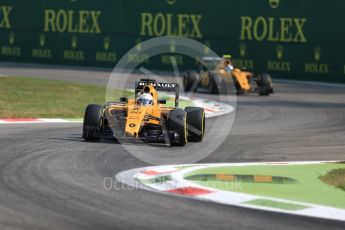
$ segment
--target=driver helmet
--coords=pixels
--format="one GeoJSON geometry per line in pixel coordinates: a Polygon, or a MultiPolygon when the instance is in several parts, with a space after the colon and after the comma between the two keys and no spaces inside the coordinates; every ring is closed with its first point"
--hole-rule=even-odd
{"type": "Polygon", "coordinates": [[[144,105],[144,106],[148,105],[152,105],[153,103],[153,98],[151,94],[147,93],[142,93],[144,94],[140,94],[137,100],[138,104],[144,105]]]}
{"type": "Polygon", "coordinates": [[[224,64],[227,65],[232,64],[231,60],[232,58],[232,56],[228,54],[229,55],[223,55],[224,64]]]}
{"type": "Polygon", "coordinates": [[[231,73],[233,71],[234,67],[233,67],[231,59],[233,57],[230,55],[223,55],[224,64],[224,68],[226,72],[231,73]]]}

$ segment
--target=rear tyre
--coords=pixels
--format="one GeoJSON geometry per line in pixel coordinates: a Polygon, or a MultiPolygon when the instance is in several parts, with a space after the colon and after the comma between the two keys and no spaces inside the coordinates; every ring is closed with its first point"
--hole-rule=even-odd
{"type": "Polygon", "coordinates": [[[89,104],[91,105],[88,105],[85,111],[83,127],[83,138],[87,141],[99,141],[101,138],[101,122],[103,110],[103,106],[94,104],[89,104]]]}
{"type": "Polygon", "coordinates": [[[261,96],[267,96],[272,93],[273,93],[272,79],[270,75],[266,73],[262,74],[259,74],[257,78],[258,94],[261,96]]]}
{"type": "Polygon", "coordinates": [[[177,109],[173,110],[168,114],[167,123],[167,128],[169,135],[170,144],[173,146],[184,146],[187,142],[188,135],[187,126],[187,115],[185,111],[181,109],[177,108],[177,109]]]}
{"type": "Polygon", "coordinates": [[[215,76],[213,74],[209,73],[209,82],[208,93],[213,94],[219,94],[218,85],[216,81],[215,76]]]}
{"type": "Polygon", "coordinates": [[[234,81],[234,85],[236,90],[236,94],[237,96],[245,94],[244,93],[244,92],[241,87],[238,81],[235,79],[234,81]]]}
{"type": "MultiPolygon", "coordinates": [[[[184,90],[185,92],[189,92],[196,81],[198,81],[198,77],[199,77],[197,73],[198,72],[192,71],[188,71],[183,74],[183,84],[184,90]]],[[[196,91],[197,87],[196,87],[194,91],[196,91]]]]}
{"type": "Polygon", "coordinates": [[[203,108],[197,107],[187,107],[186,106],[185,111],[187,113],[188,137],[188,142],[200,142],[203,140],[205,129],[205,113],[203,108]]]}

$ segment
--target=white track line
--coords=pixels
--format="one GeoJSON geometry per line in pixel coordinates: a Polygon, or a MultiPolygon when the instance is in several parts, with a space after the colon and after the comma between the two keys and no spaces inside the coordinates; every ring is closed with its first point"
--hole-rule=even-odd
{"type": "Polygon", "coordinates": [[[0,124],[31,124],[50,123],[82,123],[82,120],[74,120],[55,118],[50,119],[48,118],[39,118],[37,119],[0,119],[0,124]]]}

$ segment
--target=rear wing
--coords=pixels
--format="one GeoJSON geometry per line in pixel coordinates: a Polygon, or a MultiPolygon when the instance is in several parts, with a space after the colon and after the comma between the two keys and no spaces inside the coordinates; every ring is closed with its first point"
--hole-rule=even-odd
{"type": "Polygon", "coordinates": [[[206,62],[209,61],[220,61],[223,59],[219,57],[209,57],[205,56],[207,57],[202,57],[202,59],[201,60],[206,62]]]}
{"type": "Polygon", "coordinates": [[[175,92],[175,107],[178,107],[179,101],[179,85],[176,83],[159,83],[152,79],[142,79],[138,82],[136,82],[135,87],[135,95],[136,95],[143,90],[144,86],[150,84],[148,85],[152,85],[157,91],[174,92],[175,92]]]}

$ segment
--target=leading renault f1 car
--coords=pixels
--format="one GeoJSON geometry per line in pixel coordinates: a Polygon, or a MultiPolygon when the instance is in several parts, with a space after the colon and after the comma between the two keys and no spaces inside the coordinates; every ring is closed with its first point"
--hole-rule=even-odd
{"type": "Polygon", "coordinates": [[[236,68],[234,68],[231,62],[231,56],[225,54],[223,58],[215,57],[205,57],[201,59],[197,71],[188,71],[183,74],[183,85],[185,91],[194,91],[201,89],[209,93],[213,94],[226,93],[231,91],[231,84],[234,84],[236,90],[236,94],[238,95],[249,92],[255,92],[262,96],[267,96],[273,92],[272,80],[269,74],[265,73],[256,75],[253,73],[236,68]]]}
{"type": "Polygon", "coordinates": [[[142,79],[135,85],[135,96],[133,99],[127,98],[120,98],[120,102],[107,102],[104,106],[92,104],[88,105],[85,112],[83,127],[83,138],[87,141],[99,141],[103,136],[113,137],[117,139],[124,138],[138,139],[147,142],[165,143],[174,146],[183,146],[188,142],[201,142],[203,138],[205,130],[205,114],[203,108],[195,107],[187,107],[184,109],[178,108],[179,100],[179,91],[178,84],[172,83],[159,83],[153,80],[147,79],[142,79]],[[175,91],[175,107],[165,107],[166,100],[159,100],[157,91],[175,91]]]}

